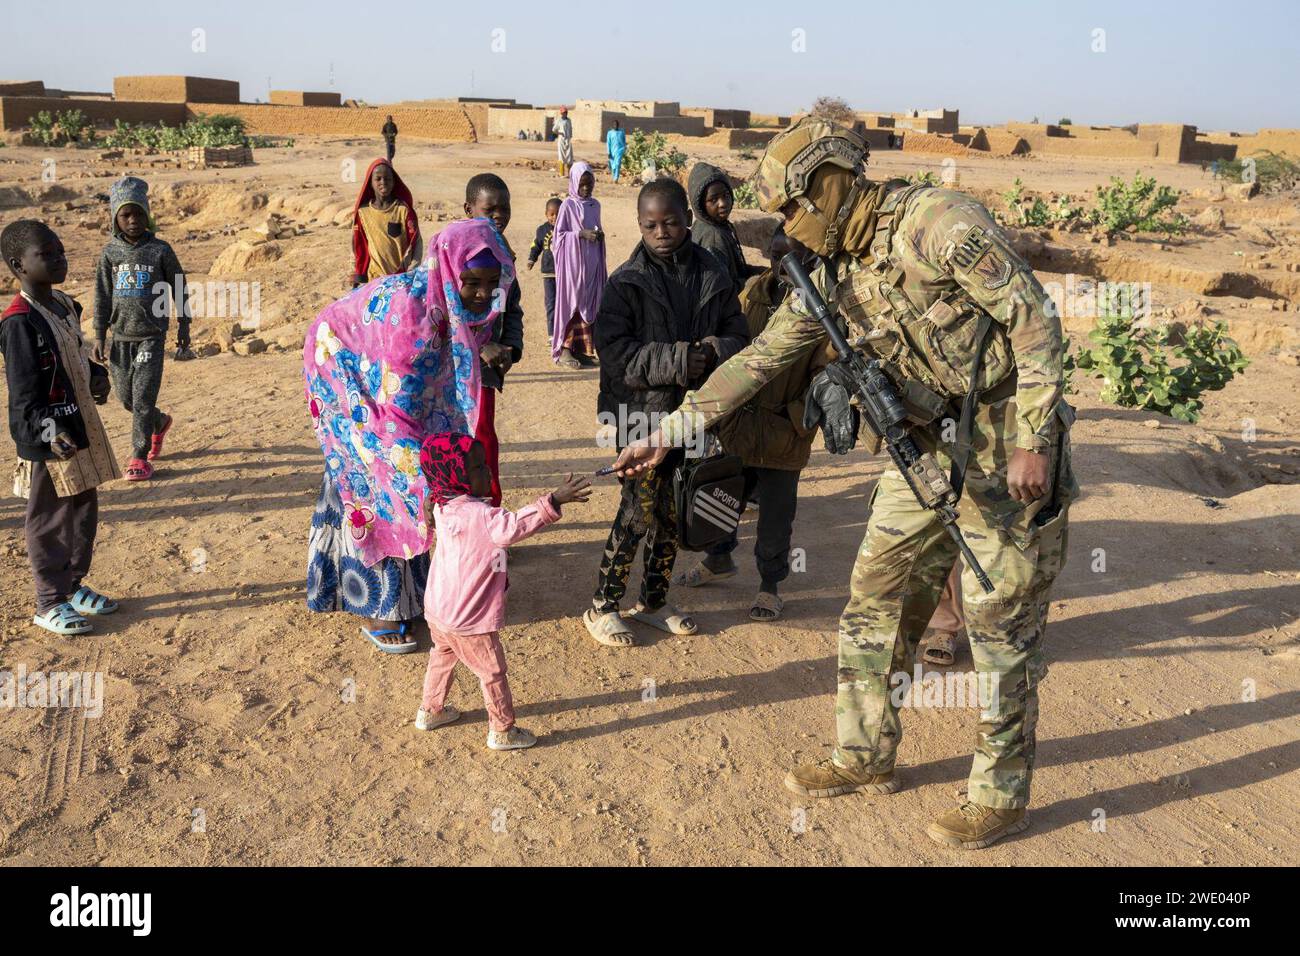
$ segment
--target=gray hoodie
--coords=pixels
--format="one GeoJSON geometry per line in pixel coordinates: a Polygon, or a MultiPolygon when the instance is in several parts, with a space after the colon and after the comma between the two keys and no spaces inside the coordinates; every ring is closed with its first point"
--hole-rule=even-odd
{"type": "Polygon", "coordinates": [[[147,231],[135,245],[115,234],[104,249],[97,271],[93,322],[97,339],[104,339],[109,328],[117,341],[137,341],[165,336],[168,331],[172,306],[177,308],[179,325],[183,328],[189,325],[188,299],[184,291],[184,272],[171,246],[147,231]]]}

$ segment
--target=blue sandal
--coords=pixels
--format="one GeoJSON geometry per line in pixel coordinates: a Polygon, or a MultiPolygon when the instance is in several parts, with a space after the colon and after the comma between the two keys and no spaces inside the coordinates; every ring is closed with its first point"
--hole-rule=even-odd
{"type": "Polygon", "coordinates": [[[408,641],[398,644],[387,644],[377,639],[380,637],[392,635],[406,637],[410,628],[409,622],[403,621],[398,623],[397,629],[387,629],[372,631],[363,626],[360,631],[370,642],[382,652],[390,654],[406,654],[416,651],[418,647],[416,640],[412,637],[408,641]]]}
{"type": "Polygon", "coordinates": [[[56,634],[67,636],[85,634],[92,630],[92,623],[85,619],[71,603],[64,602],[43,613],[36,614],[33,619],[33,623],[56,634]]]}
{"type": "Polygon", "coordinates": [[[83,585],[77,589],[69,602],[74,609],[84,615],[100,616],[115,613],[119,608],[119,604],[112,599],[95,591],[87,586],[83,585]]]}

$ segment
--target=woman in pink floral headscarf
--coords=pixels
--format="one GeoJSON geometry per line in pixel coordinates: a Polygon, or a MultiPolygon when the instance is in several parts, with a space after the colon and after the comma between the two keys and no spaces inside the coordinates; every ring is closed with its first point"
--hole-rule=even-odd
{"type": "Polygon", "coordinates": [[[453,222],[430,240],[425,261],[412,271],[374,280],[323,310],[309,329],[303,353],[307,395],[314,427],[325,457],[325,474],[310,534],[307,582],[308,608],[318,611],[343,610],[366,617],[365,636],[385,653],[408,653],[416,648],[408,624],[420,615],[428,566],[429,535],[424,516],[425,481],[419,469],[419,449],[426,435],[449,431],[475,431],[480,369],[478,356],[514,280],[513,261],[499,233],[486,218],[453,222]]]}

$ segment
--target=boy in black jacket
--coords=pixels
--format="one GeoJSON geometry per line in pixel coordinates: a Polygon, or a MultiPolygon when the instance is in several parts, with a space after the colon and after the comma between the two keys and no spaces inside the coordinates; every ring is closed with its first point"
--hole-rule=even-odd
{"type": "MultiPolygon", "coordinates": [[[[608,278],[594,330],[601,361],[598,418],[617,429],[619,447],[654,430],[660,417],[676,409],[689,388],[698,387],[719,363],[731,357],[748,343],[748,327],[728,274],[715,258],[690,240],[690,210],[685,190],[674,179],[657,179],[643,187],[638,197],[638,221],[642,238],[629,259],[608,278]]],[[[628,647],[634,640],[619,611],[638,543],[645,536],[644,573],[639,602],[628,616],[670,633],[691,634],[697,629],[692,618],[666,605],[669,580],[677,552],[676,519],[670,478],[672,463],[623,481],[620,507],[606,545],[591,609],[583,614],[588,630],[600,644],[628,647]]]]}
{"type": "Polygon", "coordinates": [[[90,566],[97,525],[97,484],[120,476],[94,404],[104,404],[109,396],[109,376],[102,366],[83,359],[79,303],[52,287],[66,279],[67,259],[57,234],[36,220],[19,220],[5,227],[0,236],[0,255],[21,284],[21,291],[0,316],[0,351],[3,355],[8,389],[9,423],[20,461],[14,481],[15,492],[27,499],[25,537],[35,584],[37,607],[33,623],[60,635],[84,634],[92,629],[85,616],[116,612],[118,604],[81,583],[90,566]]]}

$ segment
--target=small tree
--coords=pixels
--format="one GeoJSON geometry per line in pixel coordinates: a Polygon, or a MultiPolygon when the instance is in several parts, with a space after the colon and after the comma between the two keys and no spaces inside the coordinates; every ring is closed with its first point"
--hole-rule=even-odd
{"type": "Polygon", "coordinates": [[[1073,121],[1069,118],[1062,117],[1058,122],[1057,126],[1071,126],[1073,121]]]}
{"type": "Polygon", "coordinates": [[[855,117],[852,110],[843,98],[830,96],[820,96],[813,103],[810,111],[813,116],[842,125],[848,125],[854,123],[855,117]]]}

